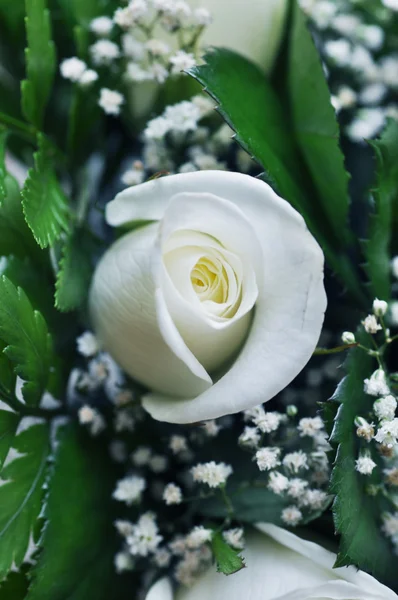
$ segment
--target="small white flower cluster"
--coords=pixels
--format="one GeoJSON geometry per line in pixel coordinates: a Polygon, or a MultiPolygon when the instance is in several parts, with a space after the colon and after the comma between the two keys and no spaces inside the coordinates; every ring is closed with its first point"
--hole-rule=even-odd
{"type": "Polygon", "coordinates": [[[232,474],[233,470],[231,466],[224,463],[217,463],[211,460],[210,462],[198,464],[191,469],[192,474],[195,482],[205,484],[212,488],[216,488],[225,485],[228,477],[232,474]]]}
{"type": "MultiPolygon", "coordinates": [[[[152,513],[148,512],[141,515],[136,523],[132,523],[128,521],[116,521],[115,526],[119,533],[124,539],[125,547],[123,551],[124,558],[126,553],[133,557],[146,557],[150,555],[154,555],[158,549],[159,544],[162,542],[163,538],[159,533],[159,529],[156,520],[156,516],[152,513]]],[[[126,559],[119,567],[119,570],[124,570],[128,567],[120,568],[124,563],[129,564],[126,559]]],[[[118,553],[116,556],[116,568],[118,559],[118,553]]]]}
{"type": "Polygon", "coordinates": [[[386,536],[390,538],[392,543],[395,548],[395,552],[398,553],[398,512],[393,513],[389,512],[383,515],[383,521],[382,530],[386,536]]]}
{"type": "Polygon", "coordinates": [[[321,31],[322,52],[325,63],[325,69],[329,76],[332,89],[332,103],[337,112],[346,111],[351,118],[345,128],[345,132],[352,140],[361,142],[378,134],[383,127],[387,116],[398,118],[398,105],[390,101],[391,92],[395,93],[398,89],[398,57],[394,39],[393,28],[388,27],[388,23],[393,22],[394,0],[384,0],[385,7],[367,11],[363,9],[360,2],[352,2],[348,0],[300,0],[301,5],[311,20],[315,28],[321,31]],[[348,74],[350,86],[346,84],[348,74]]]}
{"type": "MultiPolygon", "coordinates": [[[[231,155],[230,149],[233,142],[233,131],[225,124],[219,125],[219,117],[215,116],[213,102],[204,95],[194,96],[190,101],[183,101],[173,105],[167,106],[162,114],[148,122],[144,131],[143,138],[144,146],[142,156],[142,161],[135,161],[132,168],[123,174],[122,180],[125,185],[137,185],[150,176],[157,173],[166,172],[171,174],[191,172],[201,170],[225,170],[231,155]]],[[[250,172],[256,165],[245,152],[236,146],[235,159],[237,167],[241,172],[250,172]]]]}
{"type": "Polygon", "coordinates": [[[62,77],[69,80],[74,83],[76,83],[82,87],[87,87],[94,83],[98,78],[98,73],[92,69],[89,69],[84,61],[76,57],[71,57],[62,61],[60,65],[60,72],[62,77]]]}
{"type": "Polygon", "coordinates": [[[116,488],[113,493],[113,499],[123,502],[128,506],[129,506],[140,501],[143,493],[146,488],[146,481],[141,477],[134,475],[130,475],[118,481],[116,488]]]}

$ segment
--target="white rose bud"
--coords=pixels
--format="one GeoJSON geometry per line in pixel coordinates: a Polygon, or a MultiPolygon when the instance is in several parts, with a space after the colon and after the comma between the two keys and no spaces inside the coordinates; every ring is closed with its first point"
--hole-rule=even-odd
{"type": "Polygon", "coordinates": [[[388,307],[388,305],[386,301],[380,300],[376,298],[373,303],[373,311],[375,315],[379,317],[385,315],[387,311],[388,307]]]}
{"type": "Polygon", "coordinates": [[[355,344],[356,341],[354,333],[346,331],[342,333],[342,342],[345,344],[355,344]]]}
{"type": "Polygon", "coordinates": [[[245,560],[247,567],[230,577],[221,577],[213,566],[190,587],[180,587],[174,595],[171,583],[167,578],[161,579],[153,585],[146,596],[146,600],[234,600],[241,599],[260,600],[317,600],[321,599],[336,600],[360,599],[365,600],[398,600],[398,596],[391,590],[363,571],[357,570],[354,566],[335,568],[336,555],[316,543],[308,541],[274,525],[261,523],[256,526],[259,531],[251,530],[245,536],[245,560]]]}
{"type": "Polygon", "coordinates": [[[129,375],[148,387],[153,392],[144,398],[144,406],[155,419],[175,423],[186,423],[212,419],[253,407],[274,397],[301,371],[313,353],[320,334],[326,303],[323,281],[323,254],[298,213],[263,181],[242,174],[217,171],[201,171],[165,177],[130,188],[120,194],[107,206],[106,217],[109,225],[118,226],[137,220],[152,223],[124,235],[106,253],[96,269],[90,294],[90,310],[95,332],[103,346],[129,375]]]}

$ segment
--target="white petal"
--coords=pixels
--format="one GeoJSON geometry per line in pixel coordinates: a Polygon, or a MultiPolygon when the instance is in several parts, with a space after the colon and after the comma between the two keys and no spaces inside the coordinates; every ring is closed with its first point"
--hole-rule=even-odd
{"type": "Polygon", "coordinates": [[[166,576],[156,582],[150,589],[146,596],[145,600],[173,600],[173,592],[172,587],[170,581],[166,576]]]}
{"type": "Polygon", "coordinates": [[[211,379],[203,367],[188,349],[179,334],[167,311],[161,291],[156,289],[155,282],[152,274],[158,229],[158,225],[154,224],[124,236],[109,249],[96,269],[90,293],[90,312],[96,333],[104,347],[127,373],[152,389],[171,394],[200,394],[211,385],[211,379]]]}
{"type": "Polygon", "coordinates": [[[173,176],[141,185],[137,197],[135,189],[114,201],[114,208],[107,214],[115,216],[116,208],[129,212],[128,219],[163,217],[167,201],[181,190],[212,193],[228,199],[239,207],[254,229],[261,243],[264,257],[262,267],[264,282],[258,282],[259,294],[252,326],[244,347],[232,367],[213,386],[197,397],[187,396],[184,401],[161,394],[149,394],[144,401],[144,406],[155,419],[176,423],[186,423],[215,418],[240,411],[271,399],[294,379],[309,360],[317,343],[323,322],[326,300],[323,284],[323,255],[315,240],[308,231],[302,218],[288,203],[278,197],[267,184],[248,176],[232,173],[203,171],[184,175],[173,176]]]}

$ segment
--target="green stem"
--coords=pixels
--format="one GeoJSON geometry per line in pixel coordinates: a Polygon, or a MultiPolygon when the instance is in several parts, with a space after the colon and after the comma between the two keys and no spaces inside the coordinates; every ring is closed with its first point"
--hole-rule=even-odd
{"type": "Polygon", "coordinates": [[[219,488],[223,502],[224,502],[226,509],[229,522],[233,517],[234,513],[234,508],[230,499],[226,492],[225,484],[219,487],[219,488]]]}
{"type": "Polygon", "coordinates": [[[23,122],[0,111],[0,123],[12,129],[16,133],[22,136],[30,141],[35,144],[36,142],[36,128],[23,122]]]}
{"type": "Polygon", "coordinates": [[[329,349],[320,347],[315,349],[313,356],[323,355],[327,355],[339,353],[351,348],[360,346],[357,342],[352,344],[347,344],[336,347],[329,349]]]}
{"type": "Polygon", "coordinates": [[[16,397],[2,393],[2,399],[8,406],[21,415],[21,417],[29,416],[33,416],[42,417],[48,419],[58,416],[65,413],[63,408],[49,410],[38,407],[29,406],[19,401],[16,397]]]}

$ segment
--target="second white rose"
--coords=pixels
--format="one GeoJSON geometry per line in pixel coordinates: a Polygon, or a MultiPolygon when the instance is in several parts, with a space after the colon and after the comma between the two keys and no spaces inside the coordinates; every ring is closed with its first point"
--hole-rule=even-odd
{"type": "Polygon", "coordinates": [[[217,171],[203,171],[166,177],[125,190],[107,206],[106,216],[109,225],[118,226],[138,220],[151,222],[123,236],[106,252],[95,273],[90,295],[90,310],[95,330],[104,347],[128,374],[148,387],[152,391],[144,400],[144,406],[156,419],[176,423],[195,422],[237,412],[267,401],[283,389],[303,368],[311,356],[319,337],[326,307],[326,298],[323,285],[323,254],[299,214],[264,182],[242,174],[217,171]]]}

